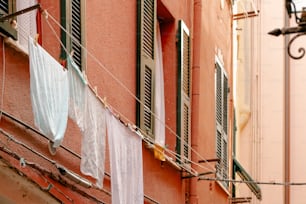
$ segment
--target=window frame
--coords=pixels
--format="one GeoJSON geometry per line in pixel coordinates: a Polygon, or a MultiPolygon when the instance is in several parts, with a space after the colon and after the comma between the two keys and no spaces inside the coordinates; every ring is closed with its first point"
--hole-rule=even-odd
{"type": "Polygon", "coordinates": [[[191,141],[191,84],[192,86],[191,79],[191,59],[190,54],[191,43],[190,32],[187,26],[182,19],[179,21],[177,49],[178,53],[178,78],[177,93],[178,97],[177,98],[177,133],[176,150],[179,155],[178,162],[190,166],[191,154],[191,149],[190,147],[191,141]],[[188,45],[187,56],[187,60],[185,57],[186,52],[185,51],[186,47],[184,47],[186,41],[183,40],[187,40],[188,45]],[[186,66],[183,64],[186,63],[185,59],[187,62],[187,66],[188,70],[185,70],[186,66]],[[187,35],[187,39],[183,38],[187,35]],[[184,140],[184,142],[181,141],[184,140]]]}
{"type": "MultiPolygon", "coordinates": [[[[3,21],[5,22],[0,22],[0,33],[6,37],[10,37],[15,40],[17,40],[18,39],[17,34],[17,30],[13,28],[12,27],[9,21],[3,21]]],[[[6,15],[15,11],[16,9],[16,0],[7,0],[8,8],[8,12],[5,11],[0,8],[0,14],[6,15]]],[[[16,19],[15,17],[14,19],[16,19]]]]}

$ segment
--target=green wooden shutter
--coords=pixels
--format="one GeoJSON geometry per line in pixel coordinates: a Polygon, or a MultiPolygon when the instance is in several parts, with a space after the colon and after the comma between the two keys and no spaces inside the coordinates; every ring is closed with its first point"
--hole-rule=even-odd
{"type": "MultiPolygon", "coordinates": [[[[216,82],[216,88],[215,92],[216,98],[216,156],[220,161],[216,164],[217,174],[218,178],[228,179],[228,79],[226,75],[219,62],[216,62],[215,67],[216,74],[215,78],[216,82]]],[[[228,188],[228,182],[222,182],[225,187],[228,188]]]]}
{"type": "Polygon", "coordinates": [[[71,39],[71,49],[73,52],[73,58],[76,64],[81,68],[82,66],[82,47],[79,45],[82,44],[82,21],[81,16],[82,18],[81,11],[81,0],[71,0],[71,35],[73,36],[74,40],[71,39]]]}
{"type": "Polygon", "coordinates": [[[190,56],[190,38],[189,31],[187,27],[182,20],[179,21],[178,44],[178,99],[177,104],[178,102],[177,111],[177,133],[179,138],[177,140],[177,150],[180,155],[182,163],[187,163],[190,159],[191,154],[190,143],[191,137],[190,139],[191,129],[191,108],[190,104],[191,94],[191,79],[190,56]]]}
{"type": "MultiPolygon", "coordinates": [[[[4,34],[5,36],[13,38],[15,40],[17,40],[17,31],[13,28],[11,26],[9,21],[3,21],[5,22],[0,22],[0,32],[4,34]]],[[[0,3],[0,16],[5,15],[6,15],[13,12],[13,1],[5,0],[1,0],[0,3]]]]}
{"type": "Polygon", "coordinates": [[[151,137],[154,138],[154,117],[152,113],[154,113],[154,90],[155,68],[155,48],[156,26],[156,0],[138,0],[137,3],[138,9],[137,44],[137,94],[138,98],[142,103],[137,102],[137,125],[143,130],[151,137]]]}
{"type": "Polygon", "coordinates": [[[60,22],[63,29],[61,27],[61,33],[60,31],[61,39],[61,44],[62,42],[63,46],[61,46],[61,49],[60,58],[64,60],[65,59],[67,58],[67,54],[65,48],[66,50],[67,44],[67,35],[65,31],[67,27],[67,20],[66,4],[66,0],[60,0],[60,22]]]}

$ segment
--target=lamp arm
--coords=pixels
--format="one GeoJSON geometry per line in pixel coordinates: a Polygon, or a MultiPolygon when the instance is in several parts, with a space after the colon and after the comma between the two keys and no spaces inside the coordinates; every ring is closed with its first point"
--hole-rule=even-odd
{"type": "Polygon", "coordinates": [[[294,41],[299,37],[303,35],[306,35],[306,32],[304,32],[302,33],[297,34],[291,39],[290,40],[288,44],[287,49],[287,50],[290,57],[296,60],[303,58],[305,55],[305,48],[302,47],[298,48],[298,53],[300,53],[300,55],[296,56],[294,56],[291,52],[291,46],[293,42],[294,41]]]}

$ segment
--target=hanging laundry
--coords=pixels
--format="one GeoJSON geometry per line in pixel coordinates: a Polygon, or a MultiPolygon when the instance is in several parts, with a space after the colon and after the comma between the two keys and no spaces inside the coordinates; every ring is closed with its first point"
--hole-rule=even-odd
{"type": "Polygon", "coordinates": [[[84,131],[85,103],[85,92],[88,87],[87,86],[87,82],[79,68],[70,56],[67,59],[68,74],[69,88],[69,117],[73,120],[74,120],[81,130],[82,131],[84,131]]]}
{"type": "Polygon", "coordinates": [[[97,98],[95,94],[87,87],[85,92],[86,96],[86,109],[84,121],[84,131],[82,132],[83,138],[82,137],[81,156],[81,171],[83,174],[91,176],[97,180],[96,184],[99,188],[103,188],[104,169],[105,151],[105,140],[106,132],[105,109],[102,104],[97,98]]]}
{"type": "Polygon", "coordinates": [[[157,22],[157,34],[155,42],[157,50],[156,59],[156,73],[155,94],[155,140],[156,146],[155,144],[154,152],[155,158],[156,158],[162,161],[165,161],[164,149],[165,145],[165,109],[164,88],[163,63],[161,36],[159,25],[157,22]]]}
{"type": "Polygon", "coordinates": [[[107,129],[110,153],[111,181],[112,199],[112,203],[121,204],[144,204],[143,195],[144,197],[143,188],[143,176],[142,143],[142,139],[135,133],[125,126],[118,120],[107,110],[106,118],[107,122],[107,129]]]}
{"type": "Polygon", "coordinates": [[[67,73],[61,65],[29,36],[29,49],[30,71],[30,81],[31,99],[34,116],[34,122],[37,128],[51,140],[54,148],[60,146],[64,136],[67,124],[68,112],[68,80],[67,73]]]}
{"type": "Polygon", "coordinates": [[[81,156],[81,172],[86,175],[91,176],[97,180],[96,184],[99,188],[103,187],[104,170],[105,150],[106,123],[105,118],[105,109],[102,104],[98,99],[96,95],[92,92],[88,86],[86,81],[79,68],[70,56],[67,60],[68,64],[68,71],[70,99],[69,100],[70,107],[69,108],[69,117],[75,121],[79,127],[82,133],[81,156]]]}

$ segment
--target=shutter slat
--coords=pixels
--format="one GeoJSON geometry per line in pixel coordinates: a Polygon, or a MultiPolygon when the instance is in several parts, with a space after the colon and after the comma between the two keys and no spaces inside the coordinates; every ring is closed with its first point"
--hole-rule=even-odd
{"type": "Polygon", "coordinates": [[[0,13],[7,14],[9,13],[9,7],[8,0],[1,0],[0,3],[0,8],[2,12],[0,13]]]}
{"type": "Polygon", "coordinates": [[[155,4],[154,0],[146,0],[144,1],[143,20],[143,31],[144,31],[143,35],[144,41],[143,48],[146,55],[151,58],[154,59],[154,51],[155,53],[154,46],[154,40],[155,34],[154,36],[155,26],[155,8],[154,4],[155,4]]]}
{"type": "Polygon", "coordinates": [[[189,124],[189,106],[186,104],[184,104],[184,114],[183,118],[184,122],[184,130],[183,134],[184,146],[184,157],[188,159],[189,157],[189,127],[190,129],[189,124]]]}
{"type": "Polygon", "coordinates": [[[184,76],[183,77],[183,82],[184,92],[189,98],[190,96],[190,68],[189,70],[190,64],[190,59],[189,54],[190,52],[189,47],[190,49],[189,42],[189,37],[186,32],[184,32],[183,37],[183,47],[184,45],[183,54],[183,72],[184,76]]]}
{"type": "Polygon", "coordinates": [[[216,75],[217,73],[216,80],[216,118],[218,123],[221,124],[222,124],[222,78],[222,72],[221,68],[217,63],[216,65],[216,75]]]}
{"type": "MultiPolygon", "coordinates": [[[[216,71],[216,108],[216,155],[219,160],[217,164],[217,176],[223,179],[228,179],[228,149],[227,138],[228,108],[228,81],[225,72],[221,66],[217,61],[215,65],[216,71]]],[[[223,180],[222,184],[227,188],[229,187],[229,183],[223,180]]]]}
{"type": "Polygon", "coordinates": [[[152,106],[152,72],[150,68],[146,67],[145,70],[145,74],[144,91],[144,112],[144,124],[146,128],[150,130],[152,126],[152,112],[151,114],[152,106]]]}
{"type": "Polygon", "coordinates": [[[71,16],[71,35],[72,35],[74,39],[71,40],[71,49],[74,51],[73,58],[76,64],[81,68],[82,66],[82,47],[78,44],[82,44],[81,25],[81,4],[80,0],[72,0],[71,3],[71,9],[72,7],[71,16]],[[76,40],[77,42],[74,41],[76,40]]]}
{"type": "Polygon", "coordinates": [[[228,119],[227,121],[228,115],[228,81],[226,76],[224,74],[223,77],[223,87],[224,85],[223,90],[223,119],[224,117],[223,124],[223,129],[226,134],[227,134],[228,130],[227,131],[228,127],[228,123],[227,125],[228,119]]]}

